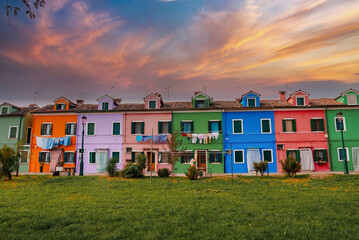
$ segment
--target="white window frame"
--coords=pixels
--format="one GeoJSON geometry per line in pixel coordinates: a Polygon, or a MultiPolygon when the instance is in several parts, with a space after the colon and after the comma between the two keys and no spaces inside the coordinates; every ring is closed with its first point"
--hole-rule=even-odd
{"type": "MultiPolygon", "coordinates": [[[[292,120],[290,121],[295,120],[297,119],[293,118],[283,118],[282,120],[286,120],[284,121],[288,120],[292,120]]],[[[292,131],[291,132],[287,131],[282,133],[296,133],[294,132],[293,132],[293,128],[292,126],[292,131]]],[[[281,127],[283,128],[283,126],[281,127]]],[[[282,129],[282,130],[283,130],[284,129],[282,129]]],[[[282,121],[282,122],[283,122],[283,121],[282,121]]]]}
{"type": "Polygon", "coordinates": [[[55,109],[56,107],[56,110],[62,110],[66,110],[66,104],[64,103],[57,103],[55,109]],[[57,105],[65,106],[63,108],[63,109],[62,108],[58,109],[57,109],[57,105]]]}
{"type": "Polygon", "coordinates": [[[232,133],[235,134],[243,134],[244,133],[243,124],[243,119],[232,119],[232,133]],[[234,121],[241,121],[241,128],[242,132],[240,133],[235,133],[234,130],[234,121]]]}
{"type": "Polygon", "coordinates": [[[263,118],[265,119],[261,119],[261,133],[264,134],[272,134],[272,132],[271,119],[269,118],[263,118]],[[265,120],[269,120],[269,122],[270,132],[263,132],[263,126],[262,121],[265,120]]]}
{"type": "Polygon", "coordinates": [[[87,122],[86,125],[86,136],[91,136],[89,137],[93,136],[96,136],[96,122],[87,122]],[[94,134],[92,135],[88,135],[88,124],[89,124],[92,123],[94,124],[94,134]]]}
{"type": "MultiPolygon", "coordinates": [[[[46,161],[43,163],[50,163],[51,161],[51,156],[50,151],[40,151],[39,154],[40,156],[40,153],[44,152],[49,154],[49,162],[46,162],[46,161]]],[[[45,157],[45,159],[46,159],[46,158],[45,157]]]]}
{"type": "Polygon", "coordinates": [[[158,161],[157,159],[158,164],[163,165],[167,164],[167,165],[170,163],[161,163],[159,162],[160,158],[160,156],[162,153],[166,153],[166,152],[170,153],[171,151],[162,150],[158,152],[158,161]]]}
{"type": "Polygon", "coordinates": [[[148,109],[157,109],[157,101],[155,100],[149,100],[148,103],[148,109]],[[154,108],[150,108],[150,102],[155,102],[155,107],[154,108]]]}
{"type": "Polygon", "coordinates": [[[353,94],[346,94],[347,98],[347,104],[350,105],[357,105],[358,104],[357,95],[353,94]],[[355,102],[356,103],[350,104],[349,103],[349,98],[348,97],[350,96],[354,96],[355,102]]]}
{"type": "MultiPolygon", "coordinates": [[[[310,119],[313,120],[311,119],[316,120],[321,120],[322,119],[324,124],[323,128],[325,129],[325,122],[323,118],[319,117],[314,117],[310,119]]],[[[312,131],[315,132],[323,132],[326,130],[320,131],[321,130],[317,131],[312,131]]]]}
{"type": "Polygon", "coordinates": [[[121,136],[122,134],[122,122],[118,121],[114,121],[113,123],[112,121],[112,125],[111,134],[113,136],[121,136]],[[118,134],[114,135],[113,133],[114,127],[114,123],[120,123],[120,134],[116,135],[118,134]]]}
{"type": "MultiPolygon", "coordinates": [[[[346,152],[347,156],[347,162],[351,161],[350,160],[349,151],[348,147],[345,147],[346,152]]],[[[338,160],[339,162],[343,162],[344,161],[340,159],[340,154],[339,150],[344,148],[342,148],[341,146],[341,148],[337,148],[338,160]]]]}
{"type": "Polygon", "coordinates": [[[9,126],[8,139],[17,139],[18,137],[18,126],[9,126]],[[11,138],[10,136],[11,132],[11,128],[16,128],[16,134],[15,138],[11,138]]]}
{"type": "Polygon", "coordinates": [[[111,151],[111,155],[110,153],[111,159],[113,157],[113,153],[116,152],[120,153],[119,154],[119,162],[115,164],[121,164],[121,160],[122,156],[121,151],[123,150],[115,150],[111,151]]]}
{"type": "MultiPolygon", "coordinates": [[[[26,162],[23,162],[19,161],[20,164],[28,164],[30,159],[30,150],[20,150],[19,152],[21,157],[21,152],[27,152],[27,155],[26,162]]],[[[21,160],[20,158],[19,160],[21,160]]]]}
{"type": "MultiPolygon", "coordinates": [[[[132,122],[137,123],[144,123],[145,125],[145,121],[132,121],[131,124],[132,122]]],[[[140,133],[135,133],[131,135],[137,135],[135,136],[140,135],[145,135],[145,132],[144,134],[140,133]]],[[[136,128],[136,127],[135,126],[135,128],[136,128]]]]}
{"type": "MultiPolygon", "coordinates": [[[[336,132],[340,132],[342,130],[337,130],[337,119],[339,118],[335,117],[334,118],[334,122],[335,130],[336,132]]],[[[346,130],[346,124],[345,117],[343,117],[343,132],[347,131],[346,130]]]]}
{"type": "Polygon", "coordinates": [[[206,102],[207,98],[198,98],[194,100],[197,101],[197,108],[206,108],[206,102]],[[204,102],[204,106],[203,107],[199,107],[198,105],[198,101],[203,101],[204,102]]]}
{"type": "Polygon", "coordinates": [[[9,108],[10,110],[9,106],[1,106],[0,113],[1,115],[5,115],[9,114],[9,108]],[[2,112],[3,108],[7,108],[6,114],[2,114],[2,112]]]}
{"type": "MultiPolygon", "coordinates": [[[[47,124],[47,125],[50,125],[53,126],[52,122],[43,122],[43,123],[41,123],[41,128],[40,128],[40,131],[41,131],[41,129],[43,124],[47,124]]],[[[52,135],[52,132],[51,132],[51,135],[45,134],[40,136],[51,136],[52,135]]],[[[46,131],[45,131],[46,132],[46,131]]],[[[41,133],[41,132],[40,132],[41,133]]]]}
{"type": "Polygon", "coordinates": [[[254,107],[258,106],[257,105],[256,102],[256,98],[247,98],[247,107],[251,107],[249,105],[249,100],[254,100],[254,104],[255,102],[254,107]]]}
{"type": "Polygon", "coordinates": [[[76,159],[75,158],[75,151],[65,151],[63,157],[64,159],[63,160],[65,164],[75,164],[76,159]],[[74,162],[65,162],[65,153],[68,153],[66,152],[70,152],[74,153],[74,162]]]}
{"type": "Polygon", "coordinates": [[[245,164],[246,160],[245,159],[244,150],[242,149],[243,150],[240,149],[236,149],[238,150],[233,150],[233,154],[232,159],[233,157],[233,163],[236,164],[245,164]],[[243,162],[236,162],[235,159],[235,152],[242,152],[243,160],[243,162]]]}
{"type": "Polygon", "coordinates": [[[95,164],[96,164],[96,151],[89,151],[88,154],[88,164],[92,165],[95,164]],[[95,163],[90,163],[90,157],[91,153],[95,153],[95,163]]]}
{"type": "Polygon", "coordinates": [[[273,163],[273,149],[262,149],[262,161],[264,161],[264,151],[271,151],[271,162],[267,162],[269,163],[273,163]]]}
{"type": "Polygon", "coordinates": [[[105,101],[101,103],[101,110],[109,110],[110,106],[109,107],[109,102],[107,101],[105,101]],[[107,104],[108,109],[103,109],[103,105],[104,103],[108,103],[107,104]]]}
{"type": "MultiPolygon", "coordinates": [[[[162,123],[160,124],[165,123],[170,123],[173,121],[169,120],[159,120],[158,122],[162,123]]],[[[170,132],[168,133],[160,133],[163,134],[172,134],[170,132]]],[[[158,129],[157,130],[158,132],[158,129]]]]}
{"type": "Polygon", "coordinates": [[[301,96],[297,96],[296,99],[296,106],[306,106],[305,97],[301,96]],[[303,105],[298,105],[298,99],[299,99],[302,98],[303,100],[303,105]]]}
{"type": "Polygon", "coordinates": [[[74,130],[76,130],[74,134],[66,134],[66,136],[76,136],[77,132],[76,134],[77,128],[77,123],[75,122],[67,122],[65,126],[65,130],[66,132],[66,128],[67,124],[74,124],[76,129],[74,130]]]}

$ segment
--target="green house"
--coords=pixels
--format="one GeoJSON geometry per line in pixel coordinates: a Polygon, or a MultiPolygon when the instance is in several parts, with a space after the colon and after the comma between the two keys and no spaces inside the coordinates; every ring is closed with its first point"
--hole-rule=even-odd
{"type": "Polygon", "coordinates": [[[351,88],[350,89],[340,94],[340,96],[336,98],[336,100],[347,105],[358,105],[359,103],[359,92],[351,88]]]}
{"type": "Polygon", "coordinates": [[[30,112],[38,108],[36,105],[32,104],[28,107],[19,107],[5,102],[0,105],[0,145],[1,149],[4,145],[6,145],[14,149],[17,153],[18,150],[21,156],[19,160],[20,162],[19,172],[28,172],[29,168],[30,150],[33,117],[30,112]]]}
{"type": "Polygon", "coordinates": [[[214,102],[210,96],[202,92],[195,92],[195,95],[192,97],[191,102],[179,102],[173,103],[173,129],[181,131],[183,140],[183,146],[186,150],[182,155],[180,160],[176,163],[174,171],[176,173],[185,173],[190,166],[190,163],[192,159],[196,160],[195,164],[197,168],[207,174],[216,173],[224,173],[224,160],[223,145],[222,122],[222,110],[219,102],[214,102]]]}

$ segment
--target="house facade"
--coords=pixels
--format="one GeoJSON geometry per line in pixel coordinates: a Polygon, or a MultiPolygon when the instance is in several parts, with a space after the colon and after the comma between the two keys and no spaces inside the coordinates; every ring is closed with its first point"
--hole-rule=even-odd
{"type": "Polygon", "coordinates": [[[0,148],[6,145],[12,148],[17,152],[19,151],[20,156],[19,163],[19,172],[28,172],[29,168],[30,150],[31,139],[32,131],[32,124],[33,118],[30,112],[39,108],[34,104],[30,104],[29,107],[18,107],[13,105],[6,102],[0,105],[0,148]]]}

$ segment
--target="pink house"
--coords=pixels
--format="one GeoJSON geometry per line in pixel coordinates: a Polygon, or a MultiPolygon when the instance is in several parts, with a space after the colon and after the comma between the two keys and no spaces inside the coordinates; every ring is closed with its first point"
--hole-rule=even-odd
{"type": "Polygon", "coordinates": [[[146,171],[153,171],[157,172],[159,168],[169,168],[171,171],[171,167],[168,161],[168,156],[167,137],[172,131],[172,110],[171,105],[165,104],[162,100],[161,95],[156,92],[145,97],[143,104],[120,104],[121,111],[124,111],[124,125],[125,129],[123,139],[123,164],[134,163],[136,155],[141,154],[146,155],[148,159],[146,171]],[[152,152],[152,165],[150,162],[152,152]]]}
{"type": "Polygon", "coordinates": [[[275,113],[275,130],[277,147],[278,167],[278,172],[282,171],[279,161],[289,157],[291,157],[302,163],[302,171],[312,171],[317,172],[330,171],[330,165],[328,159],[328,150],[327,135],[325,123],[325,109],[327,106],[336,105],[335,100],[326,98],[316,99],[309,99],[309,94],[301,90],[295,92],[285,101],[285,91],[279,91],[280,99],[275,106],[274,115],[275,113]]]}

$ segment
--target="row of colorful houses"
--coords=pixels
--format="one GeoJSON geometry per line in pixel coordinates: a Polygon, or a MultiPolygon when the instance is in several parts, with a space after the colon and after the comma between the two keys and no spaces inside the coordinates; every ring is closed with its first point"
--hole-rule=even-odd
{"type": "Polygon", "coordinates": [[[268,161],[269,173],[281,172],[280,160],[291,157],[302,163],[302,171],[324,172],[329,171],[343,171],[343,160],[346,156],[349,171],[359,171],[359,92],[350,88],[335,99],[326,98],[312,99],[309,94],[301,90],[295,92],[286,97],[286,91],[279,91],[279,98],[275,100],[262,100],[260,94],[251,91],[232,101],[214,101],[212,97],[202,92],[195,92],[190,101],[176,102],[164,102],[160,94],[154,93],[143,98],[143,103],[122,103],[121,99],[115,99],[105,94],[97,100],[97,104],[85,104],[83,100],[71,101],[63,96],[54,100],[54,104],[40,108],[33,104],[28,107],[19,107],[6,103],[0,104],[0,146],[9,145],[21,153],[19,172],[53,172],[60,161],[65,169],[79,171],[81,156],[83,152],[84,173],[96,173],[105,171],[106,162],[111,158],[116,158],[118,170],[124,168],[128,163],[135,162],[136,155],[145,154],[152,163],[148,162],[146,171],[157,171],[162,168],[168,168],[176,173],[186,173],[192,158],[196,160],[196,167],[207,173],[247,173],[253,170],[253,162],[268,161]],[[183,139],[182,146],[185,150],[173,170],[168,161],[169,155],[168,138],[173,131],[180,131],[183,139]],[[341,134],[337,112],[342,112],[344,116],[343,120],[345,147],[343,152],[341,134]],[[86,123],[83,122],[85,115],[86,123]]]}

